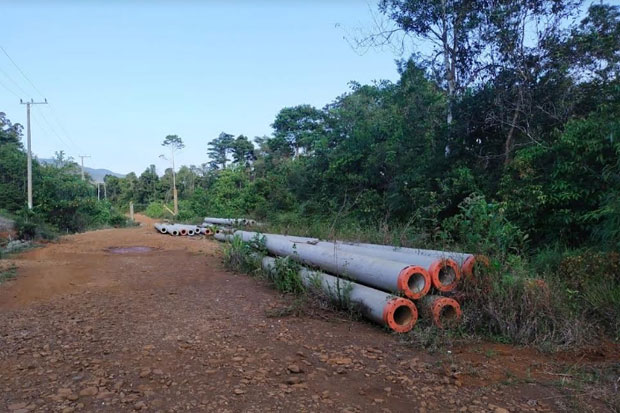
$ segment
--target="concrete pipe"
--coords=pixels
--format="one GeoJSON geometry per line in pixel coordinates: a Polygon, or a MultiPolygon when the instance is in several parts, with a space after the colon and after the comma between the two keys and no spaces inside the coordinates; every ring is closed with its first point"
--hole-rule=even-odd
{"type": "Polygon", "coordinates": [[[239,236],[244,242],[250,242],[258,236],[264,236],[266,249],[272,254],[279,256],[288,256],[300,263],[316,267],[331,273],[348,277],[360,283],[385,291],[401,293],[412,299],[419,299],[429,288],[429,275],[425,268],[419,265],[413,265],[385,259],[367,254],[363,255],[346,251],[337,251],[304,243],[295,243],[279,236],[261,234],[254,232],[236,231],[234,236],[239,236]]]}
{"type": "Polygon", "coordinates": [[[210,228],[203,228],[201,231],[202,234],[206,236],[210,236],[214,234],[214,231],[210,228]]]}
{"type": "Polygon", "coordinates": [[[203,222],[208,224],[225,225],[244,225],[244,220],[246,219],[240,218],[241,219],[223,218],[219,218],[205,217],[203,222]]]}
{"type": "Polygon", "coordinates": [[[454,260],[458,265],[463,276],[470,278],[474,276],[475,266],[477,264],[483,265],[487,267],[489,266],[489,262],[488,258],[482,255],[477,255],[471,254],[437,250],[432,250],[412,248],[402,247],[396,247],[385,245],[361,243],[350,243],[350,244],[378,250],[398,252],[408,254],[424,255],[434,257],[446,258],[454,260]]]}
{"type": "Polygon", "coordinates": [[[155,229],[160,232],[160,233],[165,234],[168,232],[167,227],[165,224],[157,223],[158,224],[154,224],[155,229]]]}
{"type": "Polygon", "coordinates": [[[200,233],[201,228],[195,225],[179,224],[175,224],[174,226],[179,229],[180,235],[187,235],[191,236],[196,235],[200,233]]]}
{"type": "Polygon", "coordinates": [[[214,238],[217,240],[222,242],[231,241],[233,237],[232,235],[223,233],[221,232],[217,232],[214,234],[214,238]]]}
{"type": "Polygon", "coordinates": [[[433,324],[440,328],[447,328],[458,324],[462,316],[460,305],[457,301],[452,298],[433,295],[429,295],[422,298],[418,303],[421,315],[431,320],[433,324]]]}
{"type": "Polygon", "coordinates": [[[301,242],[326,248],[366,255],[370,255],[381,258],[403,263],[419,265],[423,266],[429,273],[432,284],[437,290],[444,292],[448,292],[455,289],[461,276],[461,271],[458,262],[451,258],[451,253],[443,252],[443,255],[433,255],[417,253],[419,251],[427,251],[407,248],[399,248],[388,246],[373,244],[352,243],[340,241],[321,241],[315,238],[277,235],[293,242],[301,242]]]}
{"type": "MultiPolygon", "coordinates": [[[[299,273],[302,283],[308,288],[318,288],[333,299],[337,299],[341,302],[349,302],[360,310],[365,317],[375,322],[388,327],[397,333],[404,333],[410,331],[417,321],[418,315],[416,306],[409,300],[399,297],[356,283],[341,279],[325,273],[312,271],[302,266],[299,273]]],[[[262,260],[262,268],[268,272],[275,270],[275,258],[265,256],[262,260]]]]}
{"type": "Polygon", "coordinates": [[[171,225],[167,227],[169,235],[178,236],[180,235],[180,231],[178,227],[174,225],[171,225]]]}
{"type": "Polygon", "coordinates": [[[370,248],[406,253],[436,257],[444,257],[454,260],[459,266],[462,275],[469,278],[474,277],[475,268],[476,264],[482,265],[488,267],[490,262],[486,256],[446,251],[421,249],[402,247],[397,247],[375,244],[362,244],[353,244],[370,248]]]}

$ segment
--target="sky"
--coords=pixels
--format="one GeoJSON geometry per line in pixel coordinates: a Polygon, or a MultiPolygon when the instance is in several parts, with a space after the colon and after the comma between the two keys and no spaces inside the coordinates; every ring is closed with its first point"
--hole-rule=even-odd
{"type": "Polygon", "coordinates": [[[177,155],[177,165],[207,163],[207,144],[221,132],[252,137],[272,134],[270,125],[282,107],[306,104],[322,107],[349,89],[349,81],[365,83],[380,79],[397,80],[396,57],[391,50],[372,50],[360,55],[343,37],[353,38],[355,31],[371,29],[373,4],[364,0],[314,1],[139,1],[44,2],[1,1],[0,45],[9,55],[0,50],[0,109],[14,123],[26,124],[26,107],[18,99],[48,100],[49,105],[32,105],[32,142],[34,155],[47,159],[60,150],[79,161],[78,155],[91,155],[84,161],[86,166],[109,169],[117,173],[141,172],[154,163],[160,175],[169,164],[158,156],[166,151],[160,144],[167,134],[177,134],[185,141],[186,148],[177,155]]]}

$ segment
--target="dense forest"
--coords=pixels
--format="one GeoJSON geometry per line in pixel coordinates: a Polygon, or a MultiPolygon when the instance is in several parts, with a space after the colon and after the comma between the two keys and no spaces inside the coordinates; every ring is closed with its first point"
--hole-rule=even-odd
{"type": "MultiPolygon", "coordinates": [[[[251,139],[240,130],[205,139],[205,164],[180,167],[176,173],[179,203],[178,221],[191,221],[208,215],[227,217],[250,216],[269,223],[272,229],[305,235],[359,239],[422,247],[445,246],[490,255],[501,279],[493,283],[516,283],[521,278],[519,290],[498,289],[488,294],[517,307],[528,297],[527,280],[545,278],[548,285],[561,279],[561,288],[549,287],[574,317],[597,317],[606,331],[618,335],[620,290],[620,222],[620,7],[596,2],[587,8],[571,0],[495,1],[456,2],[381,0],[378,8],[387,25],[353,40],[355,48],[378,47],[396,43],[433,45],[430,53],[424,47],[397,62],[399,80],[361,84],[351,81],[349,90],[320,109],[306,104],[281,109],[273,121],[273,135],[251,139]],[[588,282],[601,286],[587,297],[576,293],[588,282]]],[[[131,173],[124,178],[106,176],[107,201],[97,202],[88,186],[71,174],[72,164],[54,166],[35,165],[36,208],[48,223],[72,230],[87,226],[61,221],[78,217],[113,215],[114,207],[126,208],[130,201],[153,217],[165,217],[172,200],[172,168],[159,176],[153,164],[139,175],[131,173]]],[[[24,207],[24,172],[10,165],[25,165],[23,149],[19,143],[21,128],[3,118],[0,144],[1,174],[0,203],[6,210],[17,211],[24,207]]],[[[523,326],[522,311],[539,312],[536,319],[567,342],[574,339],[547,308],[488,311],[479,319],[517,342],[537,339],[542,327],[523,326]],[[510,312],[515,320],[500,319],[510,312]]]]}
{"type": "MultiPolygon", "coordinates": [[[[472,2],[446,12],[453,25],[444,29],[452,44],[438,51],[438,60],[428,61],[418,56],[398,62],[399,82],[379,81],[367,86],[352,82],[349,90],[321,109],[306,104],[282,109],[273,122],[274,135],[253,138],[223,132],[208,143],[208,162],[200,166],[182,166],[177,174],[181,219],[207,215],[230,216],[251,215],[257,218],[291,223],[329,221],[336,216],[364,227],[410,227],[423,239],[435,237],[440,226],[458,214],[485,213],[503,217],[531,248],[558,244],[574,247],[593,245],[616,248],[620,245],[619,124],[620,12],[617,6],[592,5],[578,24],[568,25],[567,18],[580,11],[568,2],[539,1],[517,6],[508,2],[488,16],[472,2]]],[[[124,179],[109,176],[106,181],[111,201],[122,205],[132,200],[145,207],[152,202],[172,200],[172,170],[159,177],[153,165],[140,175],[130,174],[124,179]]],[[[441,26],[442,10],[409,10],[409,1],[381,1],[381,9],[404,32],[419,37],[443,36],[431,22],[441,26]]]]}

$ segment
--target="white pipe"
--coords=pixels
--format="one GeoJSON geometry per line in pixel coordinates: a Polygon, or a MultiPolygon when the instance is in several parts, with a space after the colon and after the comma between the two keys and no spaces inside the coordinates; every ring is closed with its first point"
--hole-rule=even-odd
{"type": "Polygon", "coordinates": [[[243,218],[236,219],[228,218],[221,218],[205,217],[204,219],[204,223],[214,224],[219,225],[245,225],[246,220],[243,218]]]}
{"type": "Polygon", "coordinates": [[[168,233],[173,236],[179,236],[180,234],[180,229],[175,225],[168,225],[167,228],[168,233]]]}
{"type": "MultiPolygon", "coordinates": [[[[299,273],[302,283],[308,288],[317,288],[329,295],[331,299],[336,299],[341,302],[358,307],[365,317],[377,323],[387,326],[396,332],[403,333],[410,331],[417,321],[418,313],[414,304],[409,300],[399,297],[356,283],[338,278],[322,272],[312,271],[302,266],[299,273]]],[[[275,258],[265,256],[262,260],[262,268],[269,273],[275,270],[275,258]]]]}
{"type": "Polygon", "coordinates": [[[473,266],[476,261],[476,257],[471,254],[457,253],[441,251],[404,248],[374,244],[343,242],[345,241],[321,241],[315,238],[303,237],[284,235],[276,235],[295,243],[306,243],[312,245],[360,254],[368,254],[382,258],[409,264],[419,262],[416,257],[427,257],[435,260],[435,265],[431,267],[426,267],[431,277],[433,284],[438,290],[446,292],[451,291],[456,288],[461,275],[462,270],[466,271],[468,276],[473,274],[473,266]]]}
{"type": "Polygon", "coordinates": [[[422,256],[418,263],[409,263],[410,265],[369,255],[364,255],[343,251],[336,251],[303,243],[294,243],[281,237],[244,231],[236,231],[234,236],[239,236],[243,241],[248,242],[264,235],[266,249],[272,254],[280,256],[288,256],[295,260],[307,265],[314,266],[331,273],[349,277],[363,284],[386,291],[404,293],[408,298],[416,299],[420,298],[427,293],[430,287],[430,281],[428,273],[424,267],[431,265],[434,259],[422,256]]]}

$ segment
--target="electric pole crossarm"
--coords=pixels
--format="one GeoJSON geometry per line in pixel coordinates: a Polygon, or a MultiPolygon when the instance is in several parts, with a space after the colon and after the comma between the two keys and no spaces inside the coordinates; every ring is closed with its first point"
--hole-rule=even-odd
{"type": "Polygon", "coordinates": [[[86,155],[79,155],[79,156],[81,159],[81,179],[84,180],[85,180],[84,165],[84,158],[89,158],[92,156],[86,155]]]}

